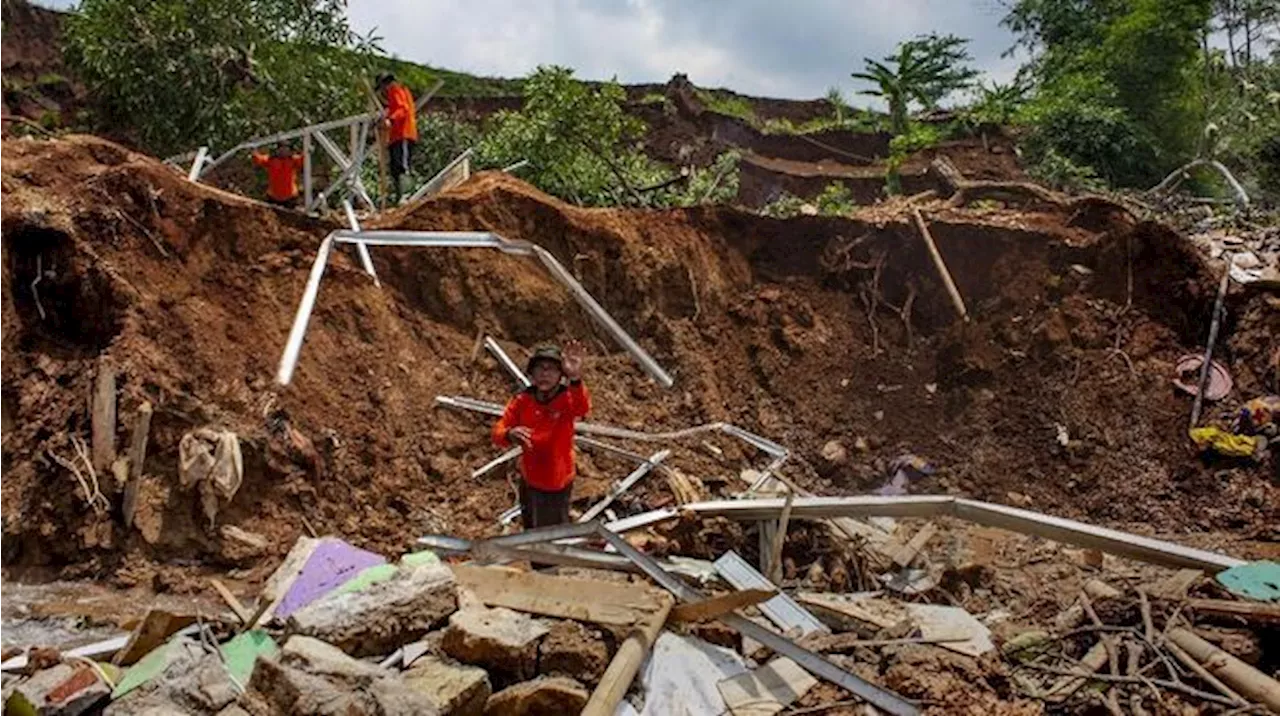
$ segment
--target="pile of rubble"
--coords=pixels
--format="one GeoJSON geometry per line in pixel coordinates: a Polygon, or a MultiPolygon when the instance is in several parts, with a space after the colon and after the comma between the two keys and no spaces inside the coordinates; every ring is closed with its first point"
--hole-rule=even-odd
{"type": "Polygon", "coordinates": [[[1275,664],[1266,635],[1280,624],[1280,564],[1244,562],[1225,555],[1031,512],[945,496],[796,497],[701,501],[604,523],[594,520],[474,541],[431,535],[419,541],[434,548],[404,555],[396,563],[335,538],[300,538],[249,609],[219,582],[212,583],[227,605],[226,614],[149,612],[132,633],[64,653],[38,648],[3,662],[6,713],[417,714],[756,714],[829,712],[909,714],[977,707],[985,713],[1102,706],[1112,713],[1163,713],[1198,707],[1206,713],[1280,711],[1280,684],[1251,664],[1275,664]],[[1077,545],[1076,558],[1092,574],[1067,607],[1037,624],[1037,609],[1005,599],[989,575],[995,565],[962,564],[929,545],[956,544],[955,518],[1022,533],[1004,535],[1028,554],[1053,543],[1077,545]],[[880,582],[874,590],[822,592],[811,569],[798,575],[794,551],[823,543],[823,530],[859,573],[845,583],[880,582]],[[760,533],[760,570],[730,549],[713,561],[683,555],[650,556],[671,549],[689,529],[724,535],[760,533]],[[1141,566],[1129,571],[1105,552],[1132,559],[1141,566]]]}

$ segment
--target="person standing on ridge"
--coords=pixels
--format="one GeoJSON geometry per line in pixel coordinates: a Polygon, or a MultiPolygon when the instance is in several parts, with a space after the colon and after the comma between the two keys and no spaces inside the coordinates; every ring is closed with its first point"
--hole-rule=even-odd
{"type": "Polygon", "coordinates": [[[591,408],[590,394],[582,381],[583,349],[578,341],[570,341],[562,351],[553,345],[536,349],[526,368],[532,384],[509,401],[501,418],[492,429],[493,442],[504,449],[514,443],[521,446],[519,499],[522,510],[522,523],[525,529],[570,523],[569,509],[575,470],[575,422],[588,414],[591,408]]]}
{"type": "Polygon", "coordinates": [[[412,147],[418,139],[415,104],[411,92],[390,73],[384,73],[377,77],[377,90],[385,105],[383,120],[388,132],[388,148],[394,203],[400,203],[402,191],[401,179],[410,169],[412,147]]]}
{"type": "Polygon", "coordinates": [[[252,160],[255,165],[265,169],[267,176],[267,202],[291,209],[296,203],[299,193],[297,174],[304,164],[304,160],[301,154],[294,154],[284,142],[278,144],[271,155],[259,152],[253,153],[252,160]]]}

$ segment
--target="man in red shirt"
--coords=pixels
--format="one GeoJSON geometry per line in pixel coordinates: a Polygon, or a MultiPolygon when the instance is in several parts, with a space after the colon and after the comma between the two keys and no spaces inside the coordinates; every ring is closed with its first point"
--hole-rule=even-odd
{"type": "Polygon", "coordinates": [[[385,73],[377,77],[377,89],[383,100],[385,106],[383,121],[388,130],[388,149],[390,161],[390,172],[393,184],[394,202],[399,203],[401,195],[401,177],[410,170],[411,150],[418,138],[416,122],[416,107],[411,92],[403,85],[397,82],[393,74],[385,73]]]}
{"type": "Polygon", "coordinates": [[[303,166],[303,157],[299,154],[294,154],[285,143],[279,143],[271,156],[260,152],[253,153],[252,160],[254,164],[266,170],[268,183],[267,192],[267,202],[281,206],[292,207],[296,203],[299,193],[297,173],[303,166]]]}
{"type": "Polygon", "coordinates": [[[591,406],[589,393],[581,378],[583,351],[580,342],[570,341],[562,352],[554,346],[540,347],[530,359],[527,369],[532,385],[509,401],[500,420],[493,427],[492,436],[495,443],[504,448],[515,442],[523,448],[520,463],[522,478],[519,490],[523,525],[526,529],[570,523],[569,509],[575,469],[574,437],[576,420],[587,415],[591,406]]]}

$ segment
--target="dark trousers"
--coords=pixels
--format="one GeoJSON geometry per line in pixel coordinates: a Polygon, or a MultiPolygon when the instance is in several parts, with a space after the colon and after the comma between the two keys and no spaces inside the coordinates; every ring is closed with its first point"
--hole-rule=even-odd
{"type": "Polygon", "coordinates": [[[519,497],[522,510],[521,514],[522,524],[525,529],[554,526],[571,522],[569,511],[572,488],[572,483],[563,490],[556,492],[545,491],[529,486],[522,478],[519,482],[519,497]]]}
{"type": "Polygon", "coordinates": [[[400,200],[402,191],[401,180],[402,176],[410,171],[412,147],[414,143],[409,140],[400,140],[390,144],[388,148],[390,164],[390,174],[392,179],[394,198],[397,202],[400,200]]]}

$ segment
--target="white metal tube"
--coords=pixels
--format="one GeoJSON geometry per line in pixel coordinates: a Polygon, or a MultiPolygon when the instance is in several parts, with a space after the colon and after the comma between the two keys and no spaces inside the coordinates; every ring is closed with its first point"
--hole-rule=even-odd
{"type": "Polygon", "coordinates": [[[289,385],[296,366],[308,323],[314,307],[321,279],[324,273],[333,244],[332,233],[322,241],[312,268],[289,335],[279,368],[277,380],[281,385],[289,385]]]}
{"type": "Polygon", "coordinates": [[[301,137],[308,132],[318,132],[358,124],[376,117],[378,113],[365,113],[327,122],[307,126],[245,141],[226,151],[202,170],[200,175],[220,165],[238,152],[301,137]]]}
{"type": "Polygon", "coordinates": [[[358,154],[350,160],[335,143],[322,132],[315,132],[316,140],[337,165],[343,169],[352,168],[351,181],[355,195],[371,208],[375,208],[374,203],[367,191],[359,174],[360,166],[354,162],[356,158],[363,160],[362,156],[358,154]]]}
{"type": "MultiPolygon", "coordinates": [[[[364,268],[367,274],[373,278],[375,285],[380,287],[380,281],[377,275],[367,248],[366,244],[362,242],[356,242],[357,252],[364,268]]],[[[349,200],[344,200],[343,205],[349,224],[353,232],[360,232],[360,227],[353,206],[349,200]]]]}
{"type": "Polygon", "coordinates": [[[413,193],[409,198],[410,202],[418,200],[430,193],[435,193],[448,175],[457,165],[464,161],[468,161],[474,150],[473,148],[468,148],[457,157],[451,161],[432,178],[413,193]]]}
{"type": "Polygon", "coordinates": [[[648,461],[640,465],[601,500],[580,517],[579,522],[583,523],[591,521],[601,513],[619,496],[623,494],[671,454],[671,450],[661,450],[650,457],[648,461]]]}
{"type": "Polygon", "coordinates": [[[208,146],[201,146],[196,155],[188,174],[188,180],[193,182],[198,181],[201,171],[208,155],[208,146]]]}
{"type": "Polygon", "coordinates": [[[552,254],[539,246],[533,244],[532,249],[552,276],[569,289],[576,299],[601,326],[641,364],[642,368],[665,388],[670,388],[674,383],[674,379],[625,331],[616,322],[592,296],[552,254]]]}
{"type": "Polygon", "coordinates": [[[502,367],[525,388],[531,387],[532,383],[520,368],[502,348],[492,336],[485,335],[484,346],[497,360],[502,367]]]}
{"type": "Polygon", "coordinates": [[[313,201],[313,184],[312,145],[311,134],[308,132],[303,135],[302,140],[302,149],[304,162],[303,167],[304,199],[304,205],[309,212],[313,201]]]}

